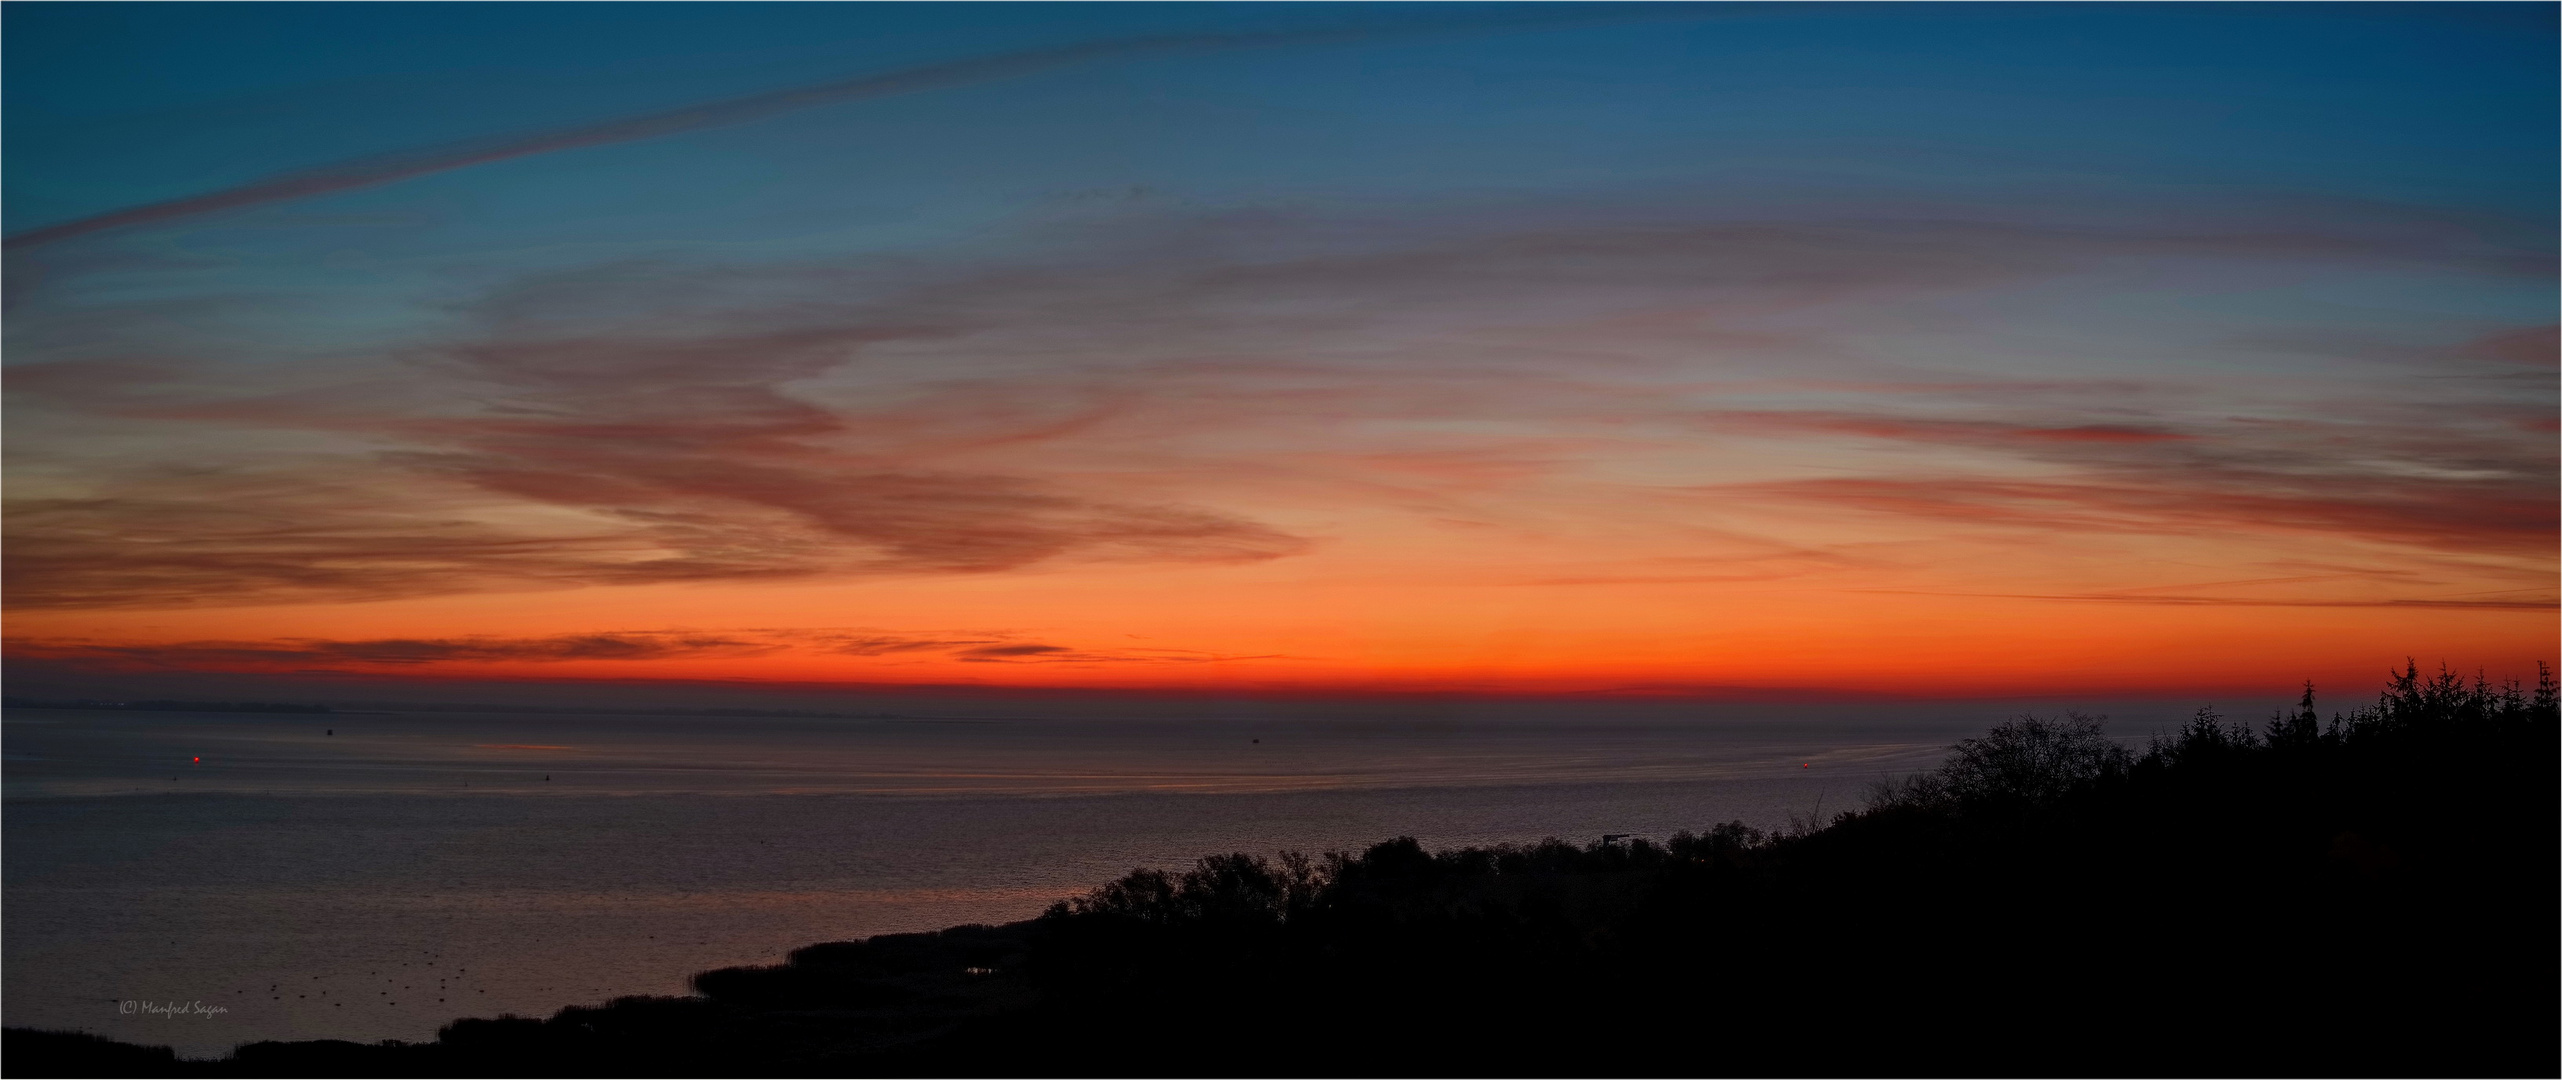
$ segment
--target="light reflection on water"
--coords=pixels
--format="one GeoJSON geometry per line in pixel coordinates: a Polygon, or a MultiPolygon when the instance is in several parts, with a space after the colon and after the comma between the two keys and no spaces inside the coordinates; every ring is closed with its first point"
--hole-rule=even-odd
{"type": "Polygon", "coordinates": [[[9,797],[197,792],[354,795],[459,792],[590,795],[789,793],[980,795],[1098,794],[1166,790],[1237,793],[1349,788],[1744,778],[1778,765],[1895,766],[1978,727],[1893,723],[1680,723],[1241,721],[942,721],[463,714],[345,714],[294,716],[16,710],[9,715],[9,797]]]}
{"type": "Polygon", "coordinates": [[[697,969],[778,959],[803,943],[1022,917],[1136,866],[1180,866],[1207,852],[1350,849],[1403,833],[1434,847],[1627,833],[1655,837],[1738,818],[1766,826],[1854,805],[1868,780],[1929,765],[1983,720],[1680,723],[1244,721],[902,721],[481,714],[276,716],[11,710],[6,726],[5,999],[8,1024],[85,1029],[207,1054],[260,1038],[424,1039],[456,1015],[532,1014],[627,993],[676,993],[697,969]],[[118,1012],[124,1000],[224,1005],[215,1017],[118,1012]]]}

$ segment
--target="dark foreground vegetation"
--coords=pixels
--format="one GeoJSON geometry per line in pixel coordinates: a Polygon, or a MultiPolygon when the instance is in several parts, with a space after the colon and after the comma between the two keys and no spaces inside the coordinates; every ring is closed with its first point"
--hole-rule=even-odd
{"type": "Polygon", "coordinates": [[[2557,719],[2551,673],[2532,691],[2410,671],[2394,677],[2375,706],[2322,721],[2311,706],[2252,725],[2204,713],[2139,756],[2104,737],[2095,718],[2018,719],[1959,745],[1938,772],[1878,786],[1866,808],[1776,835],[1734,823],[1665,840],[1428,852],[1408,838],[1321,858],[1217,855],[1182,873],[1139,871],[1025,923],[810,946],[781,966],[705,972],[689,998],[629,998],[550,1017],[458,1020],[433,1044],[255,1043],[223,1062],[190,1062],[86,1037],[9,1031],[6,1070],[11,1076],[193,1072],[259,1075],[2196,1075],[2555,1075],[2557,1071],[2557,719]]]}

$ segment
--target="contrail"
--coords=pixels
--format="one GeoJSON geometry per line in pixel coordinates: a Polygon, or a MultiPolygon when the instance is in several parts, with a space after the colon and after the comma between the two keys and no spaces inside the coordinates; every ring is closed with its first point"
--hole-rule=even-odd
{"type": "Polygon", "coordinates": [[[8,250],[29,248],[96,232],[377,185],[508,159],[578,148],[634,141],[744,122],[815,106],[1016,78],[1068,66],[1143,55],[1363,41],[1401,36],[1608,24],[1628,21],[1629,15],[1575,15],[1325,30],[1226,34],[1181,34],[1131,38],[953,61],[775,91],[496,141],[479,141],[368,157],[284,174],[227,189],[132,207],[18,232],[0,241],[8,250]]]}

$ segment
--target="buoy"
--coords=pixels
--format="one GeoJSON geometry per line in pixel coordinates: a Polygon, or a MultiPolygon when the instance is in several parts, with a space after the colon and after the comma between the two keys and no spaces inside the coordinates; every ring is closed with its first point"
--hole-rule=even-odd
{"type": "Polygon", "coordinates": [[[1811,763],[1801,763],[1801,769],[1811,769],[1811,763]]]}

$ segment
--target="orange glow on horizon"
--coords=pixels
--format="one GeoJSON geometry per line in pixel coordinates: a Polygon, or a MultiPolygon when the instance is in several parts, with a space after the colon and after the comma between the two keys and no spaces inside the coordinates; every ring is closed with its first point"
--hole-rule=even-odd
{"type": "Polygon", "coordinates": [[[1241,233],[1188,214],[1070,243],[1036,230],[908,263],[682,264],[498,281],[434,341],[130,369],[80,355],[11,369],[8,655],[14,677],[109,683],[154,672],[409,680],[547,680],[1189,694],[1996,695],[2364,686],[2407,656],[2527,680],[2557,649],[2557,478],[2548,264],[2482,256],[2462,228],[2408,250],[2376,243],[2440,225],[2159,205],[1927,207],[1902,219],[1866,204],[1722,208],[1670,197],[1601,214],[1533,203],[1385,229],[1309,219],[1241,233]],[[2320,345],[2360,333],[2265,287],[2269,280],[2419,298],[2505,289],[2507,316],[2412,315],[2393,349],[2320,345]]]}
{"type": "Polygon", "coordinates": [[[1911,577],[1830,582],[1517,584],[1420,581],[1400,589],[1361,573],[1328,580],[1267,566],[759,586],[670,586],[441,597],[375,603],[137,612],[38,612],[12,620],[11,658],[99,672],[183,671],[377,677],[404,680],[674,681],[824,688],[974,687],[987,689],[1274,696],[1368,694],[1699,696],[1831,695],[1961,697],[2046,693],[2284,692],[2305,679],[2359,693],[2407,656],[2484,668],[2494,678],[2527,678],[2557,647],[2552,609],[2164,602],[2137,591],[2123,599],[2049,599],[1914,588],[1911,577]]]}

